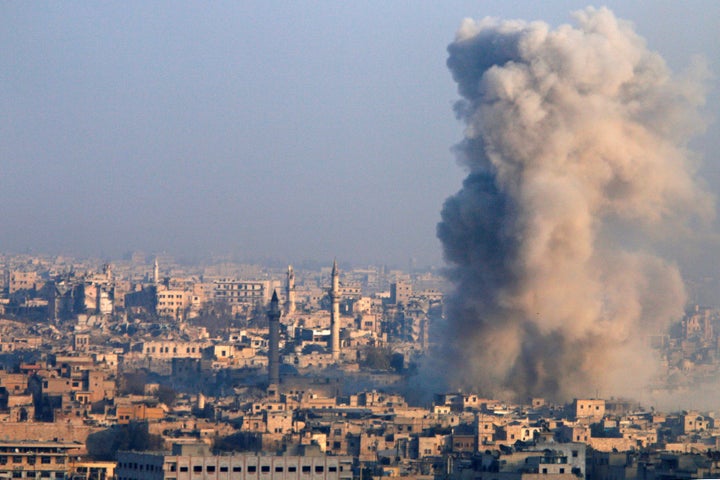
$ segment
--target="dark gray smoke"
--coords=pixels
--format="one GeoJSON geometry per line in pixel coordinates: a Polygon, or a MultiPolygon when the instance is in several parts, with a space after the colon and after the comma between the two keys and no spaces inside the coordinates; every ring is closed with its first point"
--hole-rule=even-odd
{"type": "Polygon", "coordinates": [[[454,384],[502,396],[543,396],[560,400],[579,395],[627,393],[628,388],[641,386],[652,372],[652,360],[644,338],[663,330],[682,315],[686,293],[676,264],[656,253],[659,241],[690,232],[693,223],[713,216],[713,198],[698,185],[686,142],[704,126],[698,111],[704,100],[702,67],[682,77],[674,77],[658,54],[651,52],[629,23],[617,19],[608,9],[588,9],[575,14],[576,26],[564,25],[554,30],[542,22],[465,20],[449,50],[448,64],[463,99],[456,104],[457,116],[466,123],[464,139],[456,148],[461,163],[470,171],[460,191],[445,202],[438,230],[455,290],[448,303],[447,371],[455,373],[454,384]]]}

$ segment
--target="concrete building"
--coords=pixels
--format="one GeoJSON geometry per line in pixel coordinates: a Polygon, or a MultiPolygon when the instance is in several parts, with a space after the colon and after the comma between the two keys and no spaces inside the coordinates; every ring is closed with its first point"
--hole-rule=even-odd
{"type": "Polygon", "coordinates": [[[251,454],[239,454],[218,456],[210,454],[207,445],[186,445],[173,445],[173,452],[119,452],[116,473],[117,480],[304,480],[352,480],[352,458],[337,456],[263,456],[251,454]]]}
{"type": "Polygon", "coordinates": [[[31,290],[36,288],[36,284],[39,280],[37,272],[33,271],[24,272],[22,271],[11,271],[9,275],[8,289],[8,293],[12,294],[20,290],[31,290]]]}
{"type": "Polygon", "coordinates": [[[574,412],[575,418],[579,420],[588,420],[592,422],[598,422],[605,416],[605,399],[575,399],[572,405],[574,412]]]}
{"type": "Polygon", "coordinates": [[[190,308],[192,303],[193,293],[189,291],[177,289],[158,289],[157,294],[156,312],[158,316],[165,317],[169,317],[177,320],[181,320],[186,318],[187,313],[190,308]]]}
{"type": "Polygon", "coordinates": [[[409,282],[398,281],[391,284],[390,289],[390,303],[393,304],[406,304],[412,295],[412,284],[409,282]]]}
{"type": "Polygon", "coordinates": [[[267,305],[275,288],[280,286],[279,282],[263,281],[244,281],[228,278],[222,278],[214,282],[214,299],[226,302],[229,306],[244,305],[267,305]]]}
{"type": "Polygon", "coordinates": [[[21,441],[23,442],[0,442],[0,478],[27,479],[65,479],[69,466],[69,452],[79,450],[81,446],[75,443],[21,441]]]}

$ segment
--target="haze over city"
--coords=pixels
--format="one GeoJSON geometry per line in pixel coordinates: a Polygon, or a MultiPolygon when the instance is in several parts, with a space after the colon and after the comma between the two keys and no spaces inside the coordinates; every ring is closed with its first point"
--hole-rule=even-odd
{"type": "Polygon", "coordinates": [[[0,479],[78,480],[458,480],[719,478],[720,474],[720,229],[718,225],[720,110],[720,1],[584,4],[580,2],[451,1],[447,2],[33,2],[0,4],[0,369],[0,479]]]}
{"type": "MultiPolygon", "coordinates": [[[[457,164],[452,147],[462,139],[464,126],[454,118],[453,105],[460,97],[446,65],[447,48],[464,17],[542,20],[554,27],[571,21],[571,12],[586,6],[579,2],[310,2],[172,3],[168,2],[36,3],[4,2],[0,7],[0,138],[0,209],[5,225],[0,234],[2,251],[81,254],[116,258],[128,251],[164,252],[190,259],[229,254],[241,259],[322,260],[335,256],[356,263],[406,264],[412,256],[419,265],[442,264],[442,249],[435,235],[443,201],[459,189],[466,170],[457,164]]],[[[696,65],[693,55],[703,55],[711,73],[720,72],[717,36],[720,8],[716,2],[607,2],[617,16],[632,21],[650,50],[659,52],[675,73],[696,65]]],[[[717,165],[718,124],[710,122],[708,131],[693,141],[709,191],[717,191],[720,175],[717,165]]],[[[715,243],[704,240],[704,259],[698,262],[696,245],[677,249],[689,265],[715,265],[715,243]]],[[[711,120],[719,105],[716,80],[710,75],[708,103],[703,111],[711,120]]]]}

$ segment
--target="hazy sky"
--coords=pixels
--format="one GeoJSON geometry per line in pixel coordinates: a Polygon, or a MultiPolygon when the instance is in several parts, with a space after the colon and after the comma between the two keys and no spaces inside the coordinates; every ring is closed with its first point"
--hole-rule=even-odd
{"type": "MultiPolygon", "coordinates": [[[[450,147],[461,139],[463,126],[453,116],[452,105],[459,97],[446,65],[447,47],[464,17],[496,17],[546,21],[553,25],[572,21],[569,13],[587,5],[583,2],[432,1],[268,2],[1,2],[0,16],[0,252],[28,251],[117,257],[128,250],[165,251],[181,257],[231,253],[247,259],[270,258],[292,262],[338,258],[357,263],[393,263],[403,266],[414,256],[419,265],[441,264],[441,248],[435,233],[443,200],[458,190],[465,173],[456,163],[450,147]]],[[[652,49],[660,52],[675,72],[684,69],[694,54],[704,55],[713,73],[707,112],[711,117],[719,111],[720,39],[720,1],[700,2],[605,2],[619,17],[631,20],[652,49]]],[[[705,165],[703,173],[716,193],[720,188],[718,121],[696,145],[705,165]]]]}

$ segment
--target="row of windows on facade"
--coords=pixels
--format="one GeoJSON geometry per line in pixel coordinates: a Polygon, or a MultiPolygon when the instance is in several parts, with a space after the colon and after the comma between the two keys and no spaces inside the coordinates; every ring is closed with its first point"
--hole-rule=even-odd
{"type": "MultiPolygon", "coordinates": [[[[81,386],[80,382],[78,381],[73,381],[72,383],[72,387],[75,388],[80,388],[81,386]]],[[[49,388],[49,383],[46,379],[44,382],[43,380],[43,386],[44,390],[49,388]]],[[[70,381],[66,381],[64,385],[70,385],[70,381]]],[[[16,386],[15,390],[18,390],[19,388],[20,387],[16,386]]]]}
{"type": "Polygon", "coordinates": [[[262,296],[261,292],[254,292],[256,293],[248,292],[217,292],[217,297],[221,297],[225,298],[226,297],[260,297],[262,296]]]}
{"type": "MultiPolygon", "coordinates": [[[[156,353],[156,347],[152,346],[154,347],[146,347],[146,354],[152,353],[156,353]]],[[[169,347],[165,346],[167,347],[159,347],[159,352],[157,353],[169,353],[169,347]]],[[[186,352],[184,353],[196,353],[196,347],[186,347],[186,352]]],[[[173,347],[172,352],[173,353],[178,353],[177,351],[177,347],[173,347]]]]}
{"type": "Polygon", "coordinates": [[[221,284],[217,285],[217,290],[261,290],[263,285],[254,284],[221,284]]]}
{"type": "MultiPolygon", "coordinates": [[[[34,456],[28,456],[16,455],[14,456],[0,455],[0,465],[4,465],[11,461],[11,463],[21,464],[24,463],[31,465],[35,465],[38,459],[34,456]]],[[[40,464],[49,464],[52,462],[52,458],[54,458],[56,464],[65,464],[65,457],[61,456],[52,457],[50,456],[40,456],[40,464]]]]}
{"type": "MultiPolygon", "coordinates": [[[[143,471],[144,470],[152,472],[157,471],[161,471],[161,466],[149,464],[145,465],[136,463],[129,462],[120,464],[120,468],[143,471]]],[[[235,473],[243,472],[242,466],[230,466],[223,465],[218,468],[219,472],[223,473],[231,471],[235,473]]],[[[167,464],[167,471],[184,473],[189,471],[189,466],[181,466],[178,468],[176,464],[167,464]]],[[[309,474],[313,472],[313,466],[305,465],[300,467],[302,473],[309,474]]],[[[216,466],[212,465],[206,465],[204,471],[207,473],[216,473],[216,466]]],[[[194,473],[203,473],[203,465],[195,465],[191,467],[194,473]]],[[[259,467],[252,465],[248,465],[246,471],[248,473],[257,473],[259,467]]],[[[269,473],[272,467],[268,465],[260,465],[260,473],[269,473]]],[[[314,473],[324,473],[325,467],[317,464],[314,468],[314,473]]],[[[282,466],[274,466],[274,473],[284,473],[286,467],[282,466]]],[[[297,473],[297,466],[287,466],[287,473],[297,473]]],[[[332,465],[327,467],[327,471],[333,473],[339,471],[337,466],[332,465]]],[[[341,464],[340,471],[344,470],[341,464]]]]}
{"type": "Polygon", "coordinates": [[[39,472],[16,470],[12,472],[12,478],[37,478],[38,476],[41,478],[54,478],[65,479],[66,475],[65,471],[59,471],[55,472],[49,471],[41,471],[39,472]]]}

